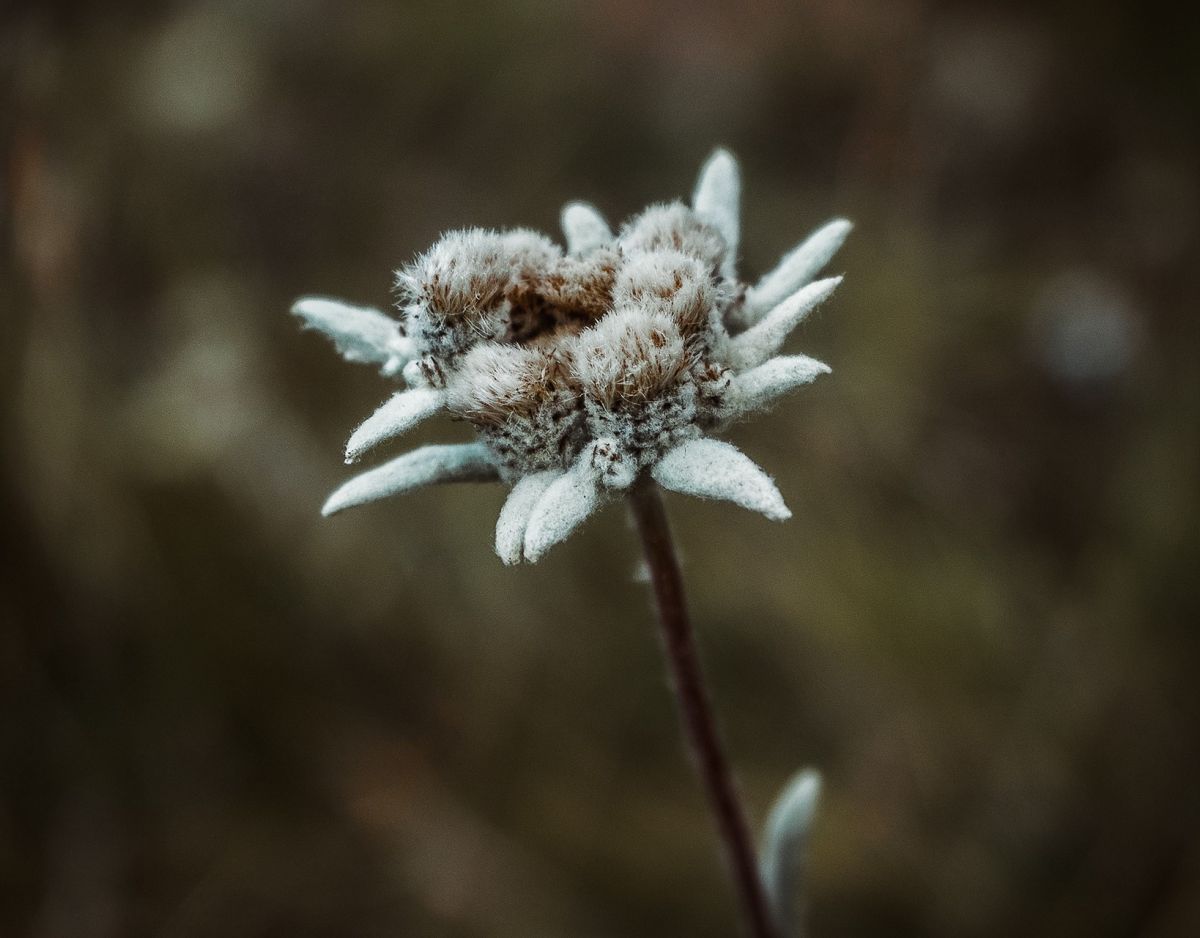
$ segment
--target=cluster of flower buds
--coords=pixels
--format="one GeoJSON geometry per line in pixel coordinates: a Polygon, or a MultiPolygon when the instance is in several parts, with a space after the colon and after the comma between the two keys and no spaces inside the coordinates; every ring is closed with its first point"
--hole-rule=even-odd
{"type": "Polygon", "coordinates": [[[791,516],[772,480],[739,450],[711,435],[830,369],[808,356],[778,354],[790,331],[835,289],[841,277],[813,280],[842,244],[851,225],[840,219],[828,223],[783,257],[778,266],[752,287],[737,279],[740,179],[734,157],[720,149],[703,166],[690,206],[680,201],[650,206],[614,232],[593,206],[571,202],[562,213],[566,249],[531,229],[451,231],[397,274],[399,320],[374,310],[309,296],[292,308],[305,324],[330,336],[347,359],[379,365],[385,377],[402,376],[405,386],[354,431],[346,447],[348,463],[441,411],[470,423],[478,433],[477,443],[421,447],[352,479],[328,498],[326,514],[435,482],[497,479],[513,486],[496,526],[496,551],[505,562],[533,561],[566,537],[612,494],[626,489],[645,471],[668,490],[729,500],[779,521],[791,516]]]}

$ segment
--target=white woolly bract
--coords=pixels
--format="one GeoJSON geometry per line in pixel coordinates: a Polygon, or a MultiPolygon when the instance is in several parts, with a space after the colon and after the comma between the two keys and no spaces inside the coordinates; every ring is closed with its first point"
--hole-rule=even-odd
{"type": "Polygon", "coordinates": [[[402,434],[441,409],[446,402],[446,391],[430,388],[417,388],[395,394],[382,405],[354,431],[346,445],[345,458],[347,463],[356,461],[362,454],[382,442],[402,434]]]}
{"type": "Polygon", "coordinates": [[[524,541],[524,557],[530,562],[535,562],[550,548],[568,537],[599,505],[601,496],[589,452],[580,455],[570,469],[552,482],[538,500],[529,518],[524,541]]]}
{"type": "Polygon", "coordinates": [[[745,321],[749,325],[808,282],[826,266],[842,245],[853,227],[846,219],[836,219],[827,223],[786,254],[774,269],[762,277],[758,284],[748,291],[745,303],[745,321]]]}
{"type": "Polygon", "coordinates": [[[330,496],[323,507],[322,514],[327,516],[345,509],[409,491],[429,484],[458,481],[492,481],[499,477],[488,448],[481,443],[451,445],[429,445],[405,454],[349,480],[330,496]]]}
{"type": "Polygon", "coordinates": [[[572,345],[572,356],[583,391],[590,399],[609,405],[618,401],[631,402],[649,399],[676,384],[690,363],[683,338],[677,325],[666,314],[630,307],[613,311],[598,323],[575,338],[572,345]]]}
{"type": "Polygon", "coordinates": [[[303,321],[304,327],[323,333],[333,341],[337,350],[347,361],[380,365],[382,375],[393,376],[398,373],[413,355],[415,350],[413,342],[402,334],[400,323],[377,309],[353,305],[322,297],[303,297],[293,304],[291,312],[303,321]]]}
{"type": "Polygon", "coordinates": [[[692,334],[711,325],[710,317],[716,308],[718,292],[702,261],[675,249],[637,253],[627,259],[618,272],[612,295],[614,308],[637,307],[648,313],[661,313],[673,320],[684,334],[692,334]]]}
{"type": "Polygon", "coordinates": [[[756,324],[729,341],[726,354],[727,364],[735,369],[751,368],[764,362],[778,351],[789,334],[809,313],[833,292],[842,280],[841,276],[814,282],[804,287],[769,312],[756,324]]]}
{"type": "Polygon", "coordinates": [[[495,552],[506,565],[516,564],[522,559],[527,526],[538,501],[549,485],[563,474],[559,470],[548,470],[529,474],[520,479],[513,487],[500,512],[495,532],[495,552]]]}
{"type": "Polygon", "coordinates": [[[584,253],[611,243],[614,235],[603,215],[591,205],[583,202],[571,202],[564,206],[561,216],[561,224],[569,252],[577,254],[584,253]]]}
{"type": "Polygon", "coordinates": [[[732,155],[724,149],[718,149],[708,159],[702,168],[694,191],[692,203],[696,213],[700,218],[714,226],[723,236],[726,248],[721,271],[725,278],[731,280],[736,279],[736,257],[739,241],[741,180],[738,165],[732,155]]]}
{"type": "Polygon", "coordinates": [[[706,438],[685,441],[663,456],[651,469],[652,476],[663,487],[680,493],[715,499],[728,500],[748,509],[762,513],[771,520],[785,520],[792,517],[772,479],[739,450],[727,442],[706,438]]]}
{"type": "Polygon", "coordinates": [[[735,376],[732,380],[726,403],[726,412],[730,420],[769,407],[776,399],[797,387],[811,382],[822,374],[830,373],[830,366],[804,355],[775,357],[756,367],[735,376]]]}
{"type": "Polygon", "coordinates": [[[627,252],[672,250],[679,251],[698,259],[710,270],[719,271],[723,269],[729,248],[719,229],[701,218],[694,210],[679,201],[651,206],[625,224],[618,237],[618,244],[627,252]]]}
{"type": "Polygon", "coordinates": [[[795,934],[797,926],[796,901],[803,883],[807,849],[821,791],[821,777],[815,770],[806,769],[797,773],[784,788],[771,810],[764,829],[763,843],[759,867],[769,902],[781,935],[795,934]]]}

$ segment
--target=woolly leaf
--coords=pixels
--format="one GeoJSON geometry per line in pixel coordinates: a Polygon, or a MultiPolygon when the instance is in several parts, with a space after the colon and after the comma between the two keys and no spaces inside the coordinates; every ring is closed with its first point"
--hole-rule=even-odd
{"type": "Polygon", "coordinates": [[[402,434],[443,407],[446,399],[446,391],[430,388],[418,388],[397,393],[382,405],[356,429],[347,442],[345,459],[347,463],[356,461],[363,453],[384,441],[402,434]]]}
{"type": "Polygon", "coordinates": [[[752,323],[808,282],[827,265],[845,241],[853,226],[848,220],[838,218],[827,223],[786,254],[772,271],[765,275],[747,294],[744,314],[748,323],[752,323]]]}
{"type": "Polygon", "coordinates": [[[732,380],[729,407],[729,417],[735,418],[769,407],[777,398],[799,386],[814,381],[819,375],[831,373],[830,366],[805,355],[775,357],[756,367],[735,376],[732,380]]]}
{"type": "Polygon", "coordinates": [[[725,238],[727,249],[721,274],[730,280],[736,277],[736,257],[739,243],[741,182],[739,168],[735,159],[727,150],[717,149],[707,160],[700,172],[693,196],[693,207],[700,217],[716,227],[725,238]]]}
{"type": "Polygon", "coordinates": [[[302,320],[305,328],[321,332],[333,341],[338,351],[347,361],[380,365],[382,374],[389,376],[397,374],[414,354],[413,342],[402,334],[400,324],[377,309],[351,305],[339,301],[318,297],[302,297],[293,304],[291,312],[302,320]]]}
{"type": "Polygon", "coordinates": [[[783,935],[796,935],[799,930],[798,900],[802,889],[808,841],[819,798],[821,783],[820,775],[815,770],[807,769],[796,774],[784,789],[771,810],[764,832],[760,868],[770,905],[783,935]]]}
{"type": "Polygon", "coordinates": [[[506,565],[515,565],[522,558],[527,527],[531,516],[544,492],[562,473],[552,470],[526,475],[515,484],[501,510],[496,527],[495,546],[496,553],[506,565]]]}
{"type": "Polygon", "coordinates": [[[663,487],[681,493],[707,498],[727,500],[746,508],[763,514],[771,520],[786,520],[792,516],[774,483],[766,473],[734,446],[726,442],[707,438],[698,438],[684,442],[670,451],[652,467],[651,474],[663,487]]]}
{"type": "Polygon", "coordinates": [[[532,511],[525,533],[524,554],[528,562],[536,562],[553,546],[567,538],[600,504],[600,495],[596,475],[590,464],[590,453],[584,452],[569,470],[548,486],[532,511]]]}
{"type": "Polygon", "coordinates": [[[583,202],[572,202],[563,207],[561,218],[561,223],[566,239],[568,251],[572,253],[584,253],[612,242],[613,235],[603,215],[591,205],[583,202]]]}
{"type": "Polygon", "coordinates": [[[825,279],[809,284],[778,305],[753,326],[728,342],[728,363],[736,369],[750,368],[764,362],[778,351],[792,330],[817,306],[833,292],[843,279],[839,276],[825,279]]]}
{"type": "Polygon", "coordinates": [[[493,481],[499,478],[488,448],[482,443],[426,446],[405,454],[346,482],[329,497],[322,509],[322,514],[328,516],[343,510],[435,483],[466,481],[493,481]]]}

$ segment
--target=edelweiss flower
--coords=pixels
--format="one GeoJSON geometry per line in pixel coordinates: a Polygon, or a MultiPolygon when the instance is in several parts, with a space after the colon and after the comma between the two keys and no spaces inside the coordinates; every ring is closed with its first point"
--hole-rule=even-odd
{"type": "Polygon", "coordinates": [[[735,265],[739,236],[740,177],[736,161],[720,149],[703,166],[690,206],[677,202],[651,206],[613,233],[597,209],[582,203],[569,203],[561,214],[567,250],[532,230],[449,232],[397,275],[400,321],[375,310],[318,298],[302,298],[292,309],[307,325],[328,335],[347,360],[376,364],[386,377],[402,376],[406,385],[353,432],[346,447],[347,463],[441,411],[472,423],[478,442],[419,448],[352,479],[332,494],[322,510],[326,515],[434,482],[500,480],[513,486],[496,529],[496,551],[504,562],[535,561],[646,470],[665,489],[729,501],[781,521],[791,515],[771,478],[735,447],[711,435],[831,369],[806,355],[777,355],[791,330],[835,289],[841,277],[812,281],[840,247],[852,226],[841,218],[828,223],[791,251],[753,287],[738,282],[735,265]]]}

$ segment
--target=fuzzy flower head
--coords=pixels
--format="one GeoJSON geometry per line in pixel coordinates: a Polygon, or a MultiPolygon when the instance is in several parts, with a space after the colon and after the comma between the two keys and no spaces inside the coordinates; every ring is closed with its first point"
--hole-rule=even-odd
{"type": "Polygon", "coordinates": [[[615,235],[594,207],[572,202],[562,212],[566,249],[525,228],[499,232],[474,229],[450,232],[396,275],[400,318],[322,298],[302,298],[292,309],[307,326],[327,334],[347,360],[376,364],[386,377],[401,377],[405,385],[354,431],[345,449],[348,463],[440,412],[468,422],[478,431],[476,443],[420,447],[353,478],[329,496],[325,515],[433,483],[498,480],[512,486],[496,526],[496,551],[504,562],[536,561],[605,502],[647,472],[665,489],[730,501],[780,521],[791,516],[772,479],[740,451],[712,435],[830,369],[808,356],[778,354],[790,331],[836,289],[841,277],[813,280],[842,244],[851,227],[845,220],[831,220],[790,252],[754,286],[737,279],[740,179],[734,157],[720,149],[703,166],[690,206],[679,201],[651,206],[625,223],[615,235]]]}

